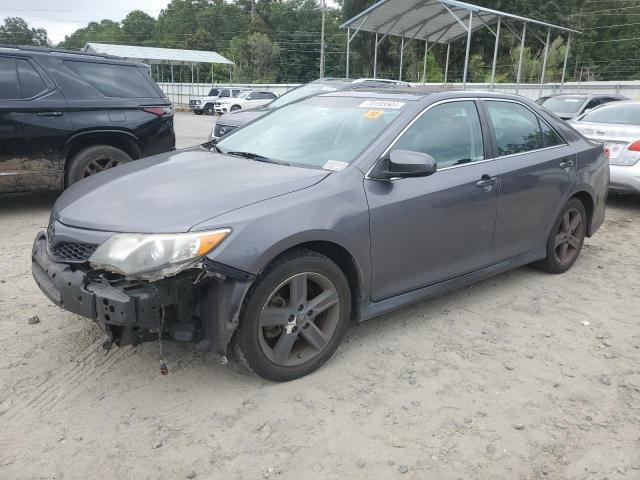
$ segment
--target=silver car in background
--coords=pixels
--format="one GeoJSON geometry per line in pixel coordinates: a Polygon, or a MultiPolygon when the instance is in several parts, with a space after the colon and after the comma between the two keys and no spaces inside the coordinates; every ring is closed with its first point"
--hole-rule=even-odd
{"type": "Polygon", "coordinates": [[[581,94],[556,94],[539,98],[536,103],[542,106],[564,120],[569,120],[574,119],[587,112],[602,105],[613,102],[628,100],[630,99],[621,95],[613,94],[581,94]]]}
{"type": "Polygon", "coordinates": [[[588,138],[603,142],[609,157],[610,167],[610,190],[618,192],[640,194],[640,102],[634,101],[624,101],[602,106],[583,115],[571,123],[575,128],[588,138]]]}

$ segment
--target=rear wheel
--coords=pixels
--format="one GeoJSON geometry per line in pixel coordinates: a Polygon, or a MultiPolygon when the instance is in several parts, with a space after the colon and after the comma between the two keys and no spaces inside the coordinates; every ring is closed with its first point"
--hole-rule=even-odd
{"type": "Polygon", "coordinates": [[[213,115],[215,114],[215,110],[213,105],[212,104],[208,104],[204,106],[203,112],[207,115],[213,115]]]}
{"type": "Polygon", "coordinates": [[[311,373],[325,363],[333,354],[343,337],[349,322],[351,303],[349,284],[342,270],[330,259],[314,251],[301,249],[286,255],[277,260],[258,278],[248,294],[243,309],[240,327],[234,338],[234,347],[237,359],[257,374],[272,381],[289,381],[311,373]]]}
{"type": "Polygon", "coordinates": [[[127,153],[115,147],[107,145],[96,145],[84,149],[77,153],[71,160],[67,169],[66,178],[66,185],[68,186],[84,178],[127,162],[133,160],[127,153]]]}
{"type": "Polygon", "coordinates": [[[238,105],[233,105],[230,109],[230,111],[236,111],[241,109],[242,108],[238,105]]]}
{"type": "Polygon", "coordinates": [[[549,236],[547,243],[547,257],[536,264],[539,268],[550,273],[564,273],[574,264],[580,253],[586,233],[587,217],[585,208],[581,201],[573,197],[565,206],[555,223],[549,236]]]}

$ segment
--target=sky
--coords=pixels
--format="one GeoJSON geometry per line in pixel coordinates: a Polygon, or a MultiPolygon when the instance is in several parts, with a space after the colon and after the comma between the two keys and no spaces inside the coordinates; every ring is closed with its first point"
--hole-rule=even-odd
{"type": "Polygon", "coordinates": [[[27,21],[30,27],[37,28],[45,28],[51,41],[56,44],[77,29],[85,26],[91,21],[99,21],[104,18],[120,22],[131,10],[142,10],[152,16],[157,18],[161,9],[165,8],[170,0],[14,0],[0,0],[0,23],[7,17],[21,17],[27,21]]]}

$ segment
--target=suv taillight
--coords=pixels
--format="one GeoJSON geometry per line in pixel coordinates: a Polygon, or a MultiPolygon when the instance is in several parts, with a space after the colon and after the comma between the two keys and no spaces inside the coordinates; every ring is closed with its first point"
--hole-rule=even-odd
{"type": "Polygon", "coordinates": [[[640,140],[637,140],[629,145],[627,148],[629,151],[640,152],[640,140]]]}
{"type": "Polygon", "coordinates": [[[160,117],[173,114],[173,107],[171,106],[149,106],[147,107],[142,107],[142,110],[146,112],[151,113],[160,117]]]}

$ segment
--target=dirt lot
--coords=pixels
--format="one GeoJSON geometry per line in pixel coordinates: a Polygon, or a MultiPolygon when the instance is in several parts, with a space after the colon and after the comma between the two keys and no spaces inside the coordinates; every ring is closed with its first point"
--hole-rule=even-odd
{"type": "MultiPolygon", "coordinates": [[[[56,478],[149,479],[203,478],[218,479],[388,479],[640,479],[640,198],[610,198],[607,222],[594,238],[588,240],[577,264],[566,275],[554,276],[523,268],[351,328],[336,355],[324,368],[309,377],[287,384],[268,383],[232,365],[223,366],[186,345],[171,344],[165,348],[170,372],[166,378],[159,373],[157,343],[104,351],[98,327],[49,303],[31,280],[29,252],[35,232],[46,227],[53,196],[0,198],[0,479],[56,478]],[[38,315],[40,324],[27,324],[32,315],[38,315]]],[[[180,115],[177,120],[182,146],[207,136],[211,118],[180,115]]]]}

